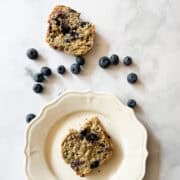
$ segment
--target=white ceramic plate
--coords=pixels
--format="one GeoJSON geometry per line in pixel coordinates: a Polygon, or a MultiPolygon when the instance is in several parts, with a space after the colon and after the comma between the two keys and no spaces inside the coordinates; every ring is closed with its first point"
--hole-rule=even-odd
{"type": "Polygon", "coordinates": [[[64,161],[61,156],[60,149],[60,145],[62,141],[69,129],[76,128],[78,129],[85,121],[85,119],[94,116],[98,116],[105,128],[112,138],[114,146],[114,151],[112,159],[107,162],[90,175],[84,178],[83,179],[94,180],[142,180],[145,173],[145,167],[147,155],[146,142],[147,144],[147,134],[145,129],[141,123],[136,118],[133,110],[124,105],[113,95],[103,93],[85,92],[66,92],[51,103],[44,107],[39,115],[29,126],[27,130],[25,151],[26,159],[26,172],[28,179],[35,180],[81,180],[83,178],[77,176],[71,168],[64,161]]]}

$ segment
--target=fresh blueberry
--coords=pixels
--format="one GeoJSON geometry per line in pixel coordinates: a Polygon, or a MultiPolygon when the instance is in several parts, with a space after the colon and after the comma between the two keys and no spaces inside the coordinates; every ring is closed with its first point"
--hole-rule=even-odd
{"type": "Polygon", "coordinates": [[[72,73],[75,74],[80,74],[81,70],[80,65],[79,65],[75,63],[73,64],[72,64],[70,68],[72,73]]]}
{"type": "Polygon", "coordinates": [[[112,65],[116,65],[119,64],[119,59],[118,55],[114,54],[110,57],[110,61],[112,65]]]}
{"type": "Polygon", "coordinates": [[[76,59],[76,63],[79,65],[84,65],[85,63],[85,59],[81,56],[77,56],[76,59]]]}
{"type": "Polygon", "coordinates": [[[31,48],[27,50],[26,54],[29,58],[34,60],[38,58],[38,51],[36,49],[32,48],[31,48]]]}
{"type": "Polygon", "coordinates": [[[130,73],[129,75],[128,73],[127,80],[128,82],[132,84],[136,83],[137,79],[138,81],[138,76],[134,73],[130,73]]]}
{"type": "Polygon", "coordinates": [[[65,74],[66,70],[65,66],[64,65],[60,65],[59,67],[58,65],[57,72],[62,75],[65,74]]]}
{"type": "Polygon", "coordinates": [[[93,161],[90,165],[90,168],[93,169],[97,168],[99,165],[99,160],[95,160],[97,161],[93,161]]]}
{"type": "Polygon", "coordinates": [[[42,93],[44,88],[43,87],[41,84],[34,84],[33,89],[34,92],[37,93],[42,93]]]}
{"type": "Polygon", "coordinates": [[[42,73],[36,73],[36,75],[35,73],[33,77],[34,81],[39,82],[43,82],[45,79],[42,73]]]}
{"type": "Polygon", "coordinates": [[[99,63],[100,67],[104,68],[104,69],[109,67],[110,63],[110,59],[108,57],[104,56],[100,58],[99,63]]]}
{"type": "Polygon", "coordinates": [[[127,66],[132,64],[132,58],[130,56],[126,56],[125,58],[124,56],[123,62],[126,66],[127,64],[127,66]]]}
{"type": "Polygon", "coordinates": [[[45,76],[49,76],[53,73],[52,72],[50,68],[45,66],[46,67],[42,67],[41,70],[41,74],[45,76]]]}
{"type": "Polygon", "coordinates": [[[31,113],[29,114],[27,114],[26,117],[26,122],[28,123],[32,121],[32,119],[33,119],[37,116],[35,114],[31,113]]]}
{"type": "Polygon", "coordinates": [[[136,101],[133,99],[129,99],[127,103],[128,107],[134,108],[136,105],[136,101]]]}

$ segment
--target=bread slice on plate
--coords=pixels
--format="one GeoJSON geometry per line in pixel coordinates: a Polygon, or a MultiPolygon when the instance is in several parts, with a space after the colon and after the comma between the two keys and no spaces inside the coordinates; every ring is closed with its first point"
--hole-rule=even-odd
{"type": "Polygon", "coordinates": [[[70,130],[69,134],[66,136],[61,145],[61,150],[63,158],[66,163],[70,164],[71,168],[76,172],[76,174],[82,177],[86,176],[88,174],[95,169],[100,166],[104,163],[111,158],[113,150],[111,139],[109,135],[105,132],[105,130],[100,121],[97,117],[93,117],[87,121],[81,128],[80,131],[74,130],[70,130]]]}

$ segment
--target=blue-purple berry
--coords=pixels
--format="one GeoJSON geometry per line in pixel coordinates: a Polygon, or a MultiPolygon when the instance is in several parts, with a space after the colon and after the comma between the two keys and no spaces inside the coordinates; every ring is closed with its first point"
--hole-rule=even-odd
{"type": "Polygon", "coordinates": [[[138,76],[134,73],[130,73],[129,75],[128,73],[127,80],[130,84],[132,84],[136,83],[137,79],[138,81],[138,76]]]}
{"type": "Polygon", "coordinates": [[[60,65],[59,67],[58,65],[57,72],[62,75],[65,74],[66,70],[65,66],[64,65],[60,65]]]}
{"type": "Polygon", "coordinates": [[[26,53],[27,57],[33,60],[37,59],[39,55],[37,50],[33,48],[29,48],[31,49],[28,49],[26,53]]]}
{"type": "Polygon", "coordinates": [[[29,114],[27,114],[26,117],[26,122],[28,123],[32,121],[36,116],[35,114],[31,113],[29,114]]]}
{"type": "Polygon", "coordinates": [[[108,68],[109,67],[111,63],[109,58],[105,56],[104,56],[100,58],[99,61],[99,66],[104,69],[108,68]]]}
{"type": "Polygon", "coordinates": [[[110,57],[110,61],[112,65],[118,65],[120,61],[119,62],[119,58],[118,55],[114,54],[110,57]]]}

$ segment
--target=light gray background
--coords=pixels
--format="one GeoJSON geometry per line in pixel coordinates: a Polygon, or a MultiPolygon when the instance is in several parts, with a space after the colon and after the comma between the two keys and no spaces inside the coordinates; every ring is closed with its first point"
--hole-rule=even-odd
{"type": "Polygon", "coordinates": [[[180,0],[115,0],[111,1],[99,0],[64,0],[60,1],[30,0],[7,0],[1,1],[0,8],[0,105],[0,180],[22,180],[26,179],[24,173],[24,144],[26,124],[24,119],[26,114],[30,112],[38,113],[41,107],[54,98],[60,92],[65,89],[74,90],[89,89],[99,91],[106,91],[116,94],[125,104],[128,98],[135,98],[139,105],[136,113],[141,122],[145,125],[149,133],[149,141],[148,146],[150,153],[147,168],[147,173],[144,180],[179,180],[180,174],[180,142],[179,138],[180,132],[180,66],[180,0]],[[94,48],[86,57],[87,62],[80,76],[73,76],[69,72],[63,78],[56,74],[45,83],[46,91],[44,95],[37,95],[32,92],[32,88],[33,82],[26,69],[34,72],[38,71],[42,65],[47,65],[51,67],[55,73],[57,65],[63,64],[69,67],[74,61],[73,57],[58,52],[51,49],[44,41],[47,24],[47,18],[49,13],[53,6],[59,3],[69,5],[78,11],[82,12],[82,16],[95,23],[97,28],[97,36],[94,48]],[[121,58],[128,55],[134,58],[135,65],[128,68],[121,65],[113,67],[106,71],[103,70],[98,67],[98,58],[103,55],[110,55],[116,52],[121,58]],[[30,47],[36,47],[41,55],[41,59],[36,62],[31,61],[26,57],[25,52],[30,47]],[[139,75],[140,81],[136,86],[129,85],[126,81],[126,76],[131,71],[135,72],[139,75]]]}

